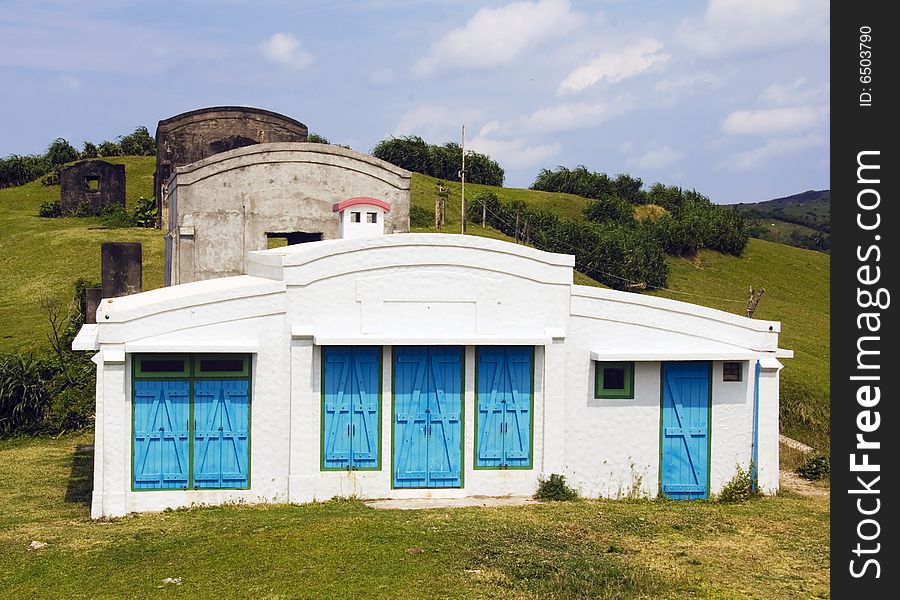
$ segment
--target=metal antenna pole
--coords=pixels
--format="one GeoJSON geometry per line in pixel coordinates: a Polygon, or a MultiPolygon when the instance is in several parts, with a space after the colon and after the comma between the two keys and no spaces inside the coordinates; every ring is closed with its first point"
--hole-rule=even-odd
{"type": "Polygon", "coordinates": [[[466,214],[465,191],[465,124],[462,124],[462,131],[461,143],[462,155],[462,168],[460,173],[461,177],[461,233],[465,235],[466,229],[466,214]]]}

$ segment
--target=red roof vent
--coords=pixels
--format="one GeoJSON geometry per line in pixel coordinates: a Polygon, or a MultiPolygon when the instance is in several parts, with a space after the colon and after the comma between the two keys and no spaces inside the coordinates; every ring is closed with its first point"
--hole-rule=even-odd
{"type": "Polygon", "coordinates": [[[391,212],[390,204],[382,200],[370,197],[356,197],[347,199],[333,205],[333,212],[340,212],[348,208],[359,205],[367,205],[379,207],[386,212],[391,212]]]}

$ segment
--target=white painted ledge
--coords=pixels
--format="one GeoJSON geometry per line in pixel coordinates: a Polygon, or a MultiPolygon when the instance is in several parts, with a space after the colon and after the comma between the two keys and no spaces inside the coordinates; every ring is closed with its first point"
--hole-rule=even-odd
{"type": "Polygon", "coordinates": [[[778,348],[775,354],[775,358],[783,358],[790,359],[794,358],[794,352],[793,350],[778,348]]]}
{"type": "Polygon", "coordinates": [[[144,342],[138,341],[125,343],[125,352],[130,353],[259,353],[259,343],[236,340],[204,340],[200,339],[189,343],[168,343],[160,341],[144,342]]]}
{"type": "Polygon", "coordinates": [[[83,324],[72,343],[72,351],[96,351],[100,349],[98,337],[98,324],[83,324]]]}
{"type": "Polygon", "coordinates": [[[552,344],[552,338],[546,335],[522,336],[442,336],[438,337],[420,336],[395,336],[373,335],[342,336],[338,335],[315,335],[313,338],[316,345],[326,346],[335,345],[377,345],[381,346],[394,345],[452,345],[456,346],[481,345],[510,345],[545,346],[552,344]]]}
{"type": "Polygon", "coordinates": [[[604,352],[591,351],[591,359],[595,361],[632,361],[639,362],[644,361],[651,362],[674,361],[715,360],[719,361],[726,360],[740,361],[757,359],[760,354],[750,351],[719,351],[713,350],[705,351],[701,350],[684,352],[660,351],[649,350],[645,352],[604,352]]]}

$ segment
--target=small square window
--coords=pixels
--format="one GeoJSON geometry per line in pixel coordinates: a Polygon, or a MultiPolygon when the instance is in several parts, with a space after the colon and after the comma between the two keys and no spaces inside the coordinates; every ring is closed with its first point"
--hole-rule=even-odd
{"type": "Polygon", "coordinates": [[[377,213],[375,212],[367,212],[367,223],[377,223],[377,213]]]}
{"type": "Polygon", "coordinates": [[[723,381],[730,382],[738,382],[742,381],[742,362],[723,362],[723,381]]]}
{"type": "Polygon", "coordinates": [[[100,178],[95,176],[86,176],[85,179],[85,186],[87,190],[92,191],[99,191],[100,187],[100,178]]]}
{"type": "Polygon", "coordinates": [[[633,379],[634,375],[634,362],[595,362],[595,398],[633,399],[634,395],[633,379]]]}
{"type": "Polygon", "coordinates": [[[350,222],[356,223],[360,223],[361,221],[361,212],[351,212],[350,218],[350,222]]]}

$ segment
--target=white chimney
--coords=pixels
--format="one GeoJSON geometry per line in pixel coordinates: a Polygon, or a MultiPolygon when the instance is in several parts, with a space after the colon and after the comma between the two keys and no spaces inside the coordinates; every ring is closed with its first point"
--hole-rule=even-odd
{"type": "Polygon", "coordinates": [[[333,205],[333,212],[339,213],[340,225],[340,237],[349,239],[379,237],[384,235],[384,214],[390,211],[390,204],[382,200],[370,197],[354,197],[333,205]]]}

